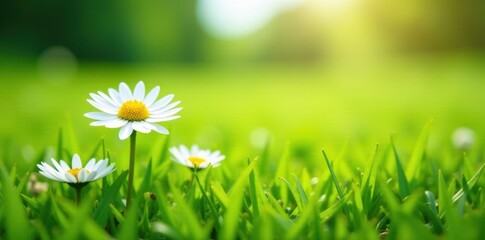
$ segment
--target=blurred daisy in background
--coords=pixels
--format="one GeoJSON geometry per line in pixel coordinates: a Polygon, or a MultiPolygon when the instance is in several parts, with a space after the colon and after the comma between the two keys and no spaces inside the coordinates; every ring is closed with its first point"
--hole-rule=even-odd
{"type": "Polygon", "coordinates": [[[44,182],[38,181],[36,173],[31,173],[29,177],[29,181],[27,185],[27,191],[31,192],[34,195],[38,195],[48,191],[49,185],[48,183],[44,182]]]}
{"type": "Polygon", "coordinates": [[[123,140],[128,138],[134,130],[138,132],[147,133],[151,132],[152,130],[162,134],[169,134],[169,131],[164,127],[155,123],[169,121],[181,117],[176,115],[182,108],[175,108],[181,101],[170,103],[175,95],[170,94],[156,101],[160,90],[159,85],[152,89],[149,93],[145,95],[145,85],[141,80],[135,87],[133,93],[126,83],[120,82],[118,91],[112,88],[108,89],[108,95],[100,91],[90,94],[91,98],[86,101],[102,112],[89,112],[83,115],[95,121],[90,124],[92,126],[104,126],[108,128],[121,128],[119,132],[119,138],[123,140]]]}
{"type": "Polygon", "coordinates": [[[459,127],[453,132],[452,137],[452,141],[455,147],[460,150],[468,150],[471,148],[475,141],[475,134],[473,130],[469,128],[463,127],[459,127]]]}
{"type": "Polygon", "coordinates": [[[188,167],[198,169],[203,169],[209,166],[215,167],[219,166],[221,161],[225,159],[225,155],[221,155],[220,151],[212,151],[204,149],[200,149],[197,145],[193,145],[190,149],[185,145],[181,145],[178,147],[171,147],[170,151],[172,155],[172,160],[175,162],[188,167]]]}

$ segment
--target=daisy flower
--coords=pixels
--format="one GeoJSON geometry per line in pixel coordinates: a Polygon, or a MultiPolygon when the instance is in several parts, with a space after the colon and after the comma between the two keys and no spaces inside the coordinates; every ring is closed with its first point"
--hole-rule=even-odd
{"type": "Polygon", "coordinates": [[[108,159],[101,160],[97,162],[93,157],[83,168],[81,160],[78,154],[74,154],[72,161],[72,168],[61,159],[58,163],[55,159],[51,158],[52,163],[54,167],[44,162],[40,162],[42,163],[37,165],[40,170],[39,173],[44,176],[48,178],[56,181],[68,183],[71,185],[87,183],[97,180],[109,174],[115,170],[114,168],[115,164],[113,163],[108,166],[108,159]]]}
{"type": "Polygon", "coordinates": [[[225,155],[221,155],[220,151],[216,151],[212,152],[209,150],[200,149],[197,145],[193,145],[189,150],[185,145],[181,145],[178,147],[171,147],[170,150],[174,161],[182,165],[192,168],[200,169],[207,168],[210,164],[214,167],[219,166],[221,161],[225,159],[225,155]]]}
{"type": "Polygon", "coordinates": [[[162,134],[169,134],[169,131],[164,127],[155,123],[169,121],[181,117],[176,115],[182,108],[175,108],[181,101],[170,103],[175,95],[170,94],[156,101],[160,90],[159,85],[152,89],[149,93],[145,95],[145,86],[143,82],[139,81],[132,92],[126,83],[120,82],[118,91],[112,88],[108,89],[108,95],[100,91],[90,94],[91,98],[86,101],[102,112],[89,112],[83,115],[95,121],[90,124],[92,126],[104,126],[108,128],[121,128],[119,132],[119,138],[123,140],[128,138],[134,130],[138,132],[147,133],[151,132],[152,130],[162,134]]]}

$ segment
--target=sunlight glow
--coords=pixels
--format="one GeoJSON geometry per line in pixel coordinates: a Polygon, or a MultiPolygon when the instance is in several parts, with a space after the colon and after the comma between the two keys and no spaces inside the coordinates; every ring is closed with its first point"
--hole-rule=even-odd
{"type": "Polygon", "coordinates": [[[220,38],[235,38],[247,35],[254,32],[268,24],[275,16],[283,10],[290,8],[299,4],[302,0],[199,0],[197,4],[197,15],[202,26],[207,32],[213,36],[220,38]]]}

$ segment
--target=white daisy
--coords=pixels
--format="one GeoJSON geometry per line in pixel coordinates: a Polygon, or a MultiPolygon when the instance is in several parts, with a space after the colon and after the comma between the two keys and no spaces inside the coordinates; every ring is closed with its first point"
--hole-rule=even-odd
{"type": "Polygon", "coordinates": [[[175,95],[170,94],[156,101],[161,87],[156,86],[145,96],[145,85],[141,80],[135,87],[133,93],[126,83],[122,82],[119,85],[119,92],[112,88],[108,89],[109,96],[102,92],[98,91],[98,94],[92,93],[90,95],[92,99],[88,99],[87,101],[102,112],[90,112],[83,115],[87,117],[96,120],[89,125],[94,126],[104,126],[110,128],[121,128],[119,132],[119,138],[122,140],[126,139],[132,134],[133,130],[144,133],[148,133],[154,131],[164,134],[169,134],[169,131],[164,127],[155,123],[158,122],[164,122],[179,118],[180,116],[176,115],[182,108],[175,108],[181,101],[170,103],[175,95]]]}
{"type": "Polygon", "coordinates": [[[83,168],[81,160],[78,154],[74,154],[72,161],[72,168],[61,159],[58,163],[55,159],[51,158],[51,160],[55,168],[44,162],[40,162],[42,163],[37,165],[40,170],[39,173],[46,177],[60,182],[64,182],[72,184],[83,183],[87,183],[104,177],[114,171],[114,163],[108,166],[108,159],[101,160],[97,162],[93,157],[83,168]]]}
{"type": "Polygon", "coordinates": [[[210,150],[206,150],[200,149],[197,145],[193,145],[190,150],[184,145],[180,145],[179,147],[171,147],[170,151],[173,157],[172,159],[176,162],[185,166],[192,168],[206,168],[210,165],[214,167],[219,166],[221,161],[225,159],[225,155],[221,155],[220,151],[216,151],[212,152],[210,150]]]}

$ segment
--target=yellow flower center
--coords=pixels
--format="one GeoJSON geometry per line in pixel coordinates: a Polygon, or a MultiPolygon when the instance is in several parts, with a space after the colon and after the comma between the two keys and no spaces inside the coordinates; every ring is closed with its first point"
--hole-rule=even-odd
{"type": "MultiPolygon", "coordinates": [[[[68,172],[69,173],[75,177],[77,180],[78,178],[78,176],[79,172],[83,169],[81,168],[72,168],[74,169],[69,169],[68,172]]],[[[88,173],[90,172],[88,170],[84,170],[88,173]]]]}
{"type": "Polygon", "coordinates": [[[194,156],[190,156],[189,158],[188,156],[188,160],[191,162],[192,162],[193,165],[197,167],[201,165],[202,163],[206,162],[206,160],[202,158],[194,156]]]}
{"type": "Polygon", "coordinates": [[[136,100],[130,100],[125,102],[124,102],[118,111],[118,117],[129,121],[142,121],[149,117],[149,112],[146,106],[143,102],[136,100]]]}

